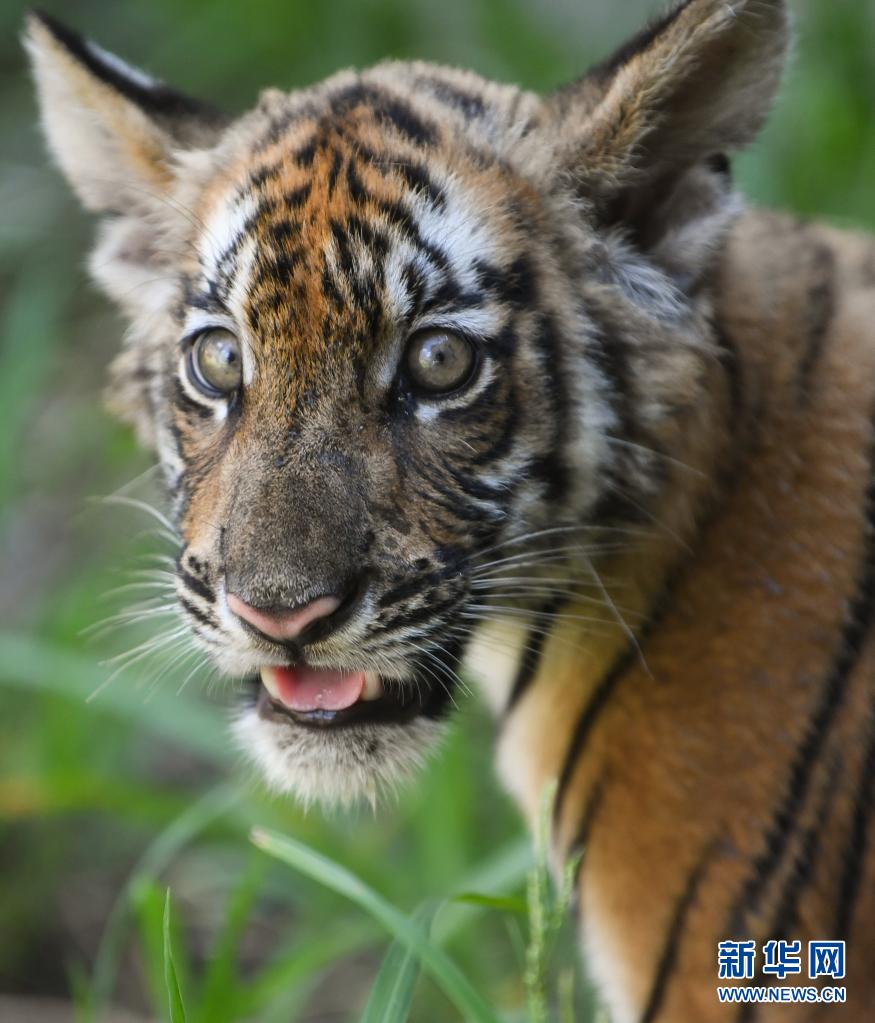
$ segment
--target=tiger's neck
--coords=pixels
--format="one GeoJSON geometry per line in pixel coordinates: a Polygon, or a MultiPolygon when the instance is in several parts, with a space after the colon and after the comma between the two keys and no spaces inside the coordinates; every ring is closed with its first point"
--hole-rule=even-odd
{"type": "MultiPolygon", "coordinates": [[[[545,791],[555,781],[558,785],[557,802],[561,798],[576,745],[580,745],[589,726],[586,707],[591,706],[593,722],[601,701],[606,699],[614,677],[632,660],[644,664],[647,633],[659,617],[662,595],[685,560],[695,537],[695,521],[713,492],[710,475],[696,469],[695,493],[685,491],[684,500],[663,501],[653,517],[660,523],[631,540],[628,554],[595,564],[580,583],[582,598],[550,602],[528,614],[486,622],[476,634],[466,656],[466,669],[477,681],[500,724],[497,762],[501,778],[522,809],[531,827],[537,826],[545,791]]],[[[559,847],[570,848],[577,839],[560,827],[559,847]]]]}
{"type": "MultiPolygon", "coordinates": [[[[647,641],[670,597],[673,581],[696,555],[699,534],[742,467],[764,407],[784,403],[799,384],[815,342],[804,343],[809,312],[792,292],[811,290],[810,275],[787,275],[780,283],[786,294],[775,295],[773,271],[769,293],[760,285],[777,261],[775,249],[787,244],[797,226],[753,213],[744,216],[729,240],[714,294],[714,345],[722,350],[703,386],[704,401],[676,424],[664,485],[641,530],[630,530],[628,549],[619,556],[597,562],[580,581],[588,596],[545,605],[529,614],[484,623],[466,655],[466,670],[477,680],[500,724],[497,760],[500,776],[534,827],[548,786],[557,782],[556,847],[563,853],[574,850],[584,838],[588,808],[576,806],[567,815],[560,811],[579,750],[599,727],[600,712],[618,679],[636,664],[647,674],[647,641]],[[603,600],[593,599],[593,587],[600,589],[603,600]],[[786,314],[795,305],[799,320],[786,314]]],[[[596,784],[589,795],[594,802],[600,796],[596,784]]]]}

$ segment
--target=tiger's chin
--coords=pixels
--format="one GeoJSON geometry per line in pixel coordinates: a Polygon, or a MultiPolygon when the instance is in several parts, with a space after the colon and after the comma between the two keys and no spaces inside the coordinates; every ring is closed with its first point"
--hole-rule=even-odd
{"type": "Polygon", "coordinates": [[[234,733],[241,750],[257,767],[272,790],[292,795],[305,805],[348,806],[362,800],[374,805],[382,794],[392,793],[421,767],[445,730],[442,721],[430,715],[428,693],[403,686],[390,690],[368,680],[369,698],[358,699],[350,706],[338,709],[320,707],[302,711],[289,707],[280,697],[271,678],[252,680],[248,701],[234,721],[234,733]]]}

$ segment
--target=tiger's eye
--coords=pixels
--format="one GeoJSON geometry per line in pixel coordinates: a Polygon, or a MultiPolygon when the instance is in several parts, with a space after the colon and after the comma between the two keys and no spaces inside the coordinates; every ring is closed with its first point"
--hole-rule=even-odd
{"type": "Polygon", "coordinates": [[[230,394],[238,389],[242,382],[242,362],[239,341],[231,332],[221,328],[216,328],[204,332],[198,336],[192,348],[189,364],[192,381],[202,392],[211,397],[230,394]]]}
{"type": "Polygon", "coordinates": [[[471,376],[475,366],[476,356],[472,343],[459,335],[445,330],[430,330],[418,333],[409,342],[407,354],[407,365],[410,378],[418,389],[431,394],[446,393],[460,388],[471,376]]]}

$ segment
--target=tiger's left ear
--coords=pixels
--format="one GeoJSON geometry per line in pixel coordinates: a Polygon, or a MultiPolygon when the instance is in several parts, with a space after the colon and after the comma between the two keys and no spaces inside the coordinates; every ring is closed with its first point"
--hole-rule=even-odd
{"type": "Polygon", "coordinates": [[[55,158],[84,205],[94,211],[127,214],[149,205],[148,196],[165,196],[172,184],[174,154],[182,150],[210,145],[223,121],[216,110],[171,88],[82,37],[43,12],[31,12],[27,15],[24,42],[31,58],[46,137],[55,158]]]}
{"type": "MultiPolygon", "coordinates": [[[[599,220],[622,225],[646,247],[655,243],[673,217],[665,205],[684,183],[694,186],[690,201],[704,214],[715,199],[727,164],[722,154],[751,143],[764,123],[779,85],[788,39],[788,22],[784,0],[686,0],[657,23],[645,30],[579,81],[547,98],[546,127],[560,141],[552,147],[552,173],[594,207],[599,220]]],[[[683,204],[673,201],[675,214],[683,204]]]]}

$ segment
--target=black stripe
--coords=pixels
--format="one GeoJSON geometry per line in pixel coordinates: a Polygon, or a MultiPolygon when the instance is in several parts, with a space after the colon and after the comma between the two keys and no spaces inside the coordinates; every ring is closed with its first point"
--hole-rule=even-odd
{"type": "Polygon", "coordinates": [[[805,830],[791,868],[785,882],[776,910],[773,924],[768,931],[768,939],[789,940],[798,922],[800,900],[816,870],[823,839],[826,834],[835,800],[836,787],[841,771],[841,759],[836,759],[830,767],[820,800],[812,821],[805,830]]]}
{"type": "Polygon", "coordinates": [[[634,661],[643,657],[643,647],[650,635],[660,622],[667,607],[678,577],[677,571],[670,575],[651,605],[650,616],[642,625],[635,639],[629,641],[612,666],[602,678],[581,711],[565,756],[559,777],[553,811],[554,829],[558,827],[565,795],[586,742],[598,718],[622,677],[631,667],[634,661]]]}
{"type": "Polygon", "coordinates": [[[313,181],[309,180],[302,184],[279,194],[262,194],[259,198],[258,204],[254,212],[246,221],[243,233],[250,232],[261,221],[273,216],[287,215],[296,210],[300,210],[306,203],[312,193],[313,181]]]}
{"type": "Polygon", "coordinates": [[[527,309],[534,305],[537,295],[536,291],[537,285],[535,269],[528,257],[520,254],[508,267],[500,267],[484,259],[477,259],[472,263],[480,286],[491,293],[499,300],[507,303],[517,309],[527,309]]]}
{"type": "Polygon", "coordinates": [[[429,147],[437,141],[437,130],[435,126],[428,123],[405,102],[399,98],[373,85],[358,82],[353,85],[344,88],[331,99],[332,111],[337,118],[358,107],[364,107],[372,112],[382,123],[391,125],[397,132],[418,147],[429,147]]]}
{"type": "Polygon", "coordinates": [[[436,99],[445,105],[462,113],[466,120],[484,117],[486,113],[486,105],[482,97],[443,80],[426,76],[419,76],[416,81],[416,85],[426,87],[436,99]]]}
{"type": "MultiPolygon", "coordinates": [[[[564,497],[569,485],[570,471],[564,457],[568,431],[569,409],[571,402],[565,378],[562,346],[556,325],[551,317],[545,315],[540,318],[531,341],[539,351],[541,365],[548,378],[549,397],[552,405],[553,422],[548,450],[532,461],[531,470],[533,476],[545,485],[544,500],[550,503],[556,503],[564,497]]],[[[527,286],[531,285],[530,278],[527,286]]]]}
{"type": "Polygon", "coordinates": [[[411,213],[402,203],[391,200],[380,200],[373,198],[374,205],[379,213],[391,224],[423,255],[427,257],[441,270],[449,270],[449,260],[445,252],[437,246],[427,242],[422,238],[417,222],[411,213]]]}
{"type": "MultiPolygon", "coordinates": [[[[287,296],[280,291],[275,290],[277,286],[281,288],[291,283],[296,272],[302,265],[306,255],[302,249],[284,249],[275,253],[272,258],[264,260],[255,279],[254,288],[265,288],[270,291],[275,310],[282,308],[283,303],[287,300],[287,296]]],[[[265,297],[259,296],[262,301],[265,297]]]]}
{"type": "Polygon", "coordinates": [[[314,136],[300,148],[297,152],[292,155],[292,159],[299,167],[308,168],[312,166],[319,146],[318,139],[314,136]]]}
{"type": "Polygon", "coordinates": [[[401,601],[417,595],[426,589],[432,587],[446,578],[446,572],[442,570],[430,570],[412,576],[404,580],[393,588],[387,591],[378,599],[377,606],[381,609],[385,609],[401,601]]]}
{"type": "Polygon", "coordinates": [[[485,295],[481,292],[474,290],[464,291],[454,277],[448,275],[441,284],[429,298],[422,311],[429,312],[445,308],[451,309],[455,312],[465,309],[478,308],[483,306],[485,302],[485,295]]]}
{"type": "Polygon", "coordinates": [[[535,303],[537,296],[537,284],[534,266],[527,256],[521,255],[516,258],[510,266],[503,272],[503,284],[501,290],[502,299],[518,309],[528,309],[535,303]]]}
{"type": "Polygon", "coordinates": [[[384,622],[379,622],[371,629],[371,635],[382,633],[419,624],[430,619],[437,619],[446,612],[453,610],[459,605],[459,599],[456,594],[440,603],[428,602],[425,606],[398,614],[384,622]]]}
{"type": "Polygon", "coordinates": [[[214,286],[211,282],[210,287],[210,293],[206,293],[195,291],[190,284],[187,284],[185,294],[183,301],[184,306],[210,312],[221,314],[225,314],[227,310],[223,303],[219,299],[215,293],[214,286]]]}
{"type": "MultiPolygon", "coordinates": [[[[389,252],[389,241],[383,232],[374,228],[368,221],[363,220],[355,214],[351,214],[346,217],[347,232],[352,236],[357,237],[378,257],[383,257],[389,252]]],[[[383,267],[379,266],[379,271],[383,273],[383,267]]]]}
{"type": "Polygon", "coordinates": [[[553,811],[554,826],[558,826],[566,793],[581,753],[596,721],[607,703],[621,677],[629,668],[638,654],[637,646],[630,643],[622,652],[611,669],[604,675],[580,714],[565,756],[559,777],[553,811]]]}
{"type": "Polygon", "coordinates": [[[286,110],[279,114],[270,117],[265,131],[261,133],[257,141],[252,147],[252,155],[259,155],[282,140],[293,125],[300,123],[303,118],[312,119],[317,116],[315,107],[311,104],[306,104],[291,110],[286,110]]]}
{"type": "Polygon", "coordinates": [[[347,189],[350,198],[356,205],[361,206],[365,205],[372,197],[361,178],[353,160],[349,160],[347,164],[345,173],[347,189]]]}
{"type": "Polygon", "coordinates": [[[347,278],[351,278],[354,274],[355,264],[351,247],[351,240],[348,230],[347,225],[335,219],[331,219],[330,226],[333,241],[342,275],[347,278]]]}
{"type": "Polygon", "coordinates": [[[341,309],[345,307],[345,300],[335,280],[333,270],[328,261],[328,256],[326,252],[323,256],[323,264],[321,276],[321,287],[325,296],[334,307],[341,309]]]}
{"type": "Polygon", "coordinates": [[[834,936],[838,939],[850,940],[850,931],[869,844],[869,832],[875,799],[875,705],[870,712],[868,739],[852,811],[850,836],[844,851],[834,931],[834,936]]]}
{"type": "Polygon", "coordinates": [[[87,40],[45,12],[33,9],[31,16],[36,18],[71,56],[97,78],[112,88],[141,109],[154,116],[169,120],[200,120],[218,126],[224,124],[227,119],[217,108],[179,92],[160,82],[145,83],[138,78],[127,74],[121,64],[109,61],[87,40]]]}
{"type": "MultiPolygon", "coordinates": [[[[236,268],[236,260],[242,247],[263,221],[273,218],[266,228],[268,234],[278,245],[285,247],[287,242],[300,237],[301,227],[300,220],[290,216],[292,211],[301,208],[310,196],[312,184],[308,182],[278,198],[262,195],[254,212],[248,217],[240,230],[216,260],[216,267],[226,292],[230,291],[231,278],[236,268]]],[[[259,274],[257,281],[262,283],[270,268],[259,262],[259,274]]],[[[290,247],[296,263],[302,258],[303,254],[300,250],[290,247]]],[[[238,194],[238,203],[245,197],[246,192],[238,194]]]]}
{"type": "Polygon", "coordinates": [[[710,843],[692,870],[683,889],[676,902],[650,993],[639,1023],[653,1023],[661,1011],[667,989],[672,973],[676,966],[688,916],[695,903],[696,897],[708,865],[712,858],[715,850],[715,843],[710,843]]]}
{"type": "Polygon", "coordinates": [[[814,281],[810,286],[807,298],[806,321],[808,328],[805,348],[797,371],[797,388],[801,401],[809,398],[812,378],[819,361],[825,341],[836,312],[835,255],[827,244],[819,244],[814,251],[812,270],[814,281]]]}
{"type": "MultiPolygon", "coordinates": [[[[544,647],[552,631],[553,625],[536,623],[531,628],[527,637],[524,651],[520,661],[508,701],[504,709],[505,716],[509,715],[515,706],[525,693],[535,677],[544,647]]],[[[552,615],[565,603],[561,598],[555,597],[538,607],[536,614],[541,618],[545,615],[552,615]]]]}
{"type": "Polygon", "coordinates": [[[198,418],[204,420],[213,418],[214,412],[212,407],[203,405],[192,399],[183,386],[178,378],[174,376],[173,381],[173,396],[175,404],[179,410],[186,414],[193,414],[198,418]]]}
{"type": "Polygon", "coordinates": [[[212,614],[201,610],[181,595],[178,599],[180,604],[192,617],[203,625],[214,629],[218,629],[218,624],[212,614]]]}
{"type": "Polygon", "coordinates": [[[754,862],[751,872],[731,912],[728,929],[730,936],[740,934],[748,914],[753,911],[782,859],[809,789],[814,769],[831,727],[846,697],[850,677],[856,665],[875,616],[875,447],[870,452],[870,478],[865,497],[865,536],[857,589],[849,607],[838,650],[791,767],[788,783],[766,834],[763,850],[754,862]]]}
{"type": "Polygon", "coordinates": [[[410,297],[411,305],[411,314],[409,319],[414,319],[420,313],[426,286],[426,280],[420,269],[414,263],[406,263],[402,270],[402,279],[410,297]]]}
{"type": "Polygon", "coordinates": [[[503,520],[504,516],[499,509],[493,507],[485,508],[479,505],[465,506],[460,503],[458,493],[451,488],[443,485],[437,481],[428,479],[433,491],[425,493],[430,508],[434,510],[442,510],[449,513],[450,518],[439,519],[443,527],[456,531],[467,528],[466,524],[477,523],[497,522],[503,520]]]}
{"type": "Polygon", "coordinates": [[[410,189],[425,195],[430,203],[438,210],[444,209],[446,205],[446,197],[442,188],[433,181],[424,166],[406,161],[400,161],[389,168],[402,176],[410,189]]]}
{"type": "Polygon", "coordinates": [[[490,352],[501,357],[510,357],[515,353],[519,345],[519,338],[517,330],[513,320],[511,320],[502,327],[497,334],[491,336],[488,340],[488,348],[490,352]]]}
{"type": "MultiPolygon", "coordinates": [[[[817,810],[812,821],[806,829],[787,877],[776,910],[773,924],[767,930],[764,940],[791,940],[798,921],[800,900],[814,873],[834,801],[835,788],[840,772],[840,763],[836,760],[830,769],[817,810]]],[[[743,1003],[738,1010],[737,1023],[753,1023],[759,1014],[759,1007],[753,1003],[743,1003]]],[[[764,976],[761,967],[751,984],[759,986],[772,986],[775,978],[764,976]]]]}
{"type": "MultiPolygon", "coordinates": [[[[311,194],[312,188],[312,181],[308,181],[303,184],[281,195],[275,204],[277,208],[281,209],[285,212],[294,209],[299,209],[305,205],[311,194]]],[[[263,200],[261,209],[270,209],[274,204],[272,203],[268,204],[263,200]]]]}
{"type": "MultiPolygon", "coordinates": [[[[286,218],[282,218],[269,224],[267,228],[267,234],[269,239],[276,244],[284,249],[288,248],[289,243],[298,240],[301,235],[301,225],[299,221],[286,218]]],[[[299,254],[303,256],[302,250],[296,249],[299,254]]]]}
{"type": "MultiPolygon", "coordinates": [[[[500,509],[493,507],[484,508],[480,505],[473,505],[460,502],[458,488],[452,486],[435,472],[426,467],[421,461],[416,464],[416,473],[431,485],[434,492],[427,495],[430,505],[440,507],[450,512],[455,520],[475,522],[503,517],[500,509]]],[[[478,500],[482,499],[473,492],[470,496],[478,500]]],[[[475,484],[471,481],[472,490],[476,489],[475,484]]]]}
{"type": "Polygon", "coordinates": [[[508,493],[508,485],[503,481],[495,485],[484,482],[476,476],[447,465],[444,470],[466,495],[475,500],[493,503],[505,503],[508,493]]]}
{"type": "Polygon", "coordinates": [[[179,565],[176,570],[184,584],[193,592],[209,603],[214,603],[215,599],[213,591],[204,583],[192,575],[179,565]]]}
{"type": "MultiPolygon", "coordinates": [[[[480,467],[491,465],[508,454],[516,437],[519,420],[519,411],[516,392],[512,377],[508,374],[509,387],[505,407],[505,414],[498,433],[485,439],[488,445],[484,450],[478,452],[471,464],[480,467]]],[[[476,446],[478,440],[484,439],[471,435],[470,442],[476,446]]]]}
{"type": "MultiPolygon", "coordinates": [[[[491,417],[498,414],[504,409],[507,397],[509,376],[504,377],[497,375],[476,397],[472,404],[440,409],[440,422],[457,424],[465,428],[464,435],[472,444],[475,436],[474,432],[478,426],[493,425],[491,417]]],[[[484,439],[483,434],[479,434],[480,440],[484,439]]]]}
{"type": "Polygon", "coordinates": [[[246,185],[238,195],[238,199],[254,190],[261,190],[267,182],[275,180],[280,174],[285,166],[285,161],[281,159],[277,159],[265,164],[249,174],[246,185]]]}
{"type": "MultiPolygon", "coordinates": [[[[604,772],[594,785],[586,802],[575,837],[570,847],[569,856],[579,855],[581,857],[576,867],[576,884],[578,884],[583,867],[584,860],[590,841],[595,821],[603,805],[606,786],[607,777],[604,772]]],[[[578,899],[577,911],[580,912],[580,904],[578,899]]]]}
{"type": "Polygon", "coordinates": [[[333,195],[341,167],[343,158],[339,149],[335,149],[333,154],[332,161],[327,180],[327,189],[329,196],[333,195]]]}

